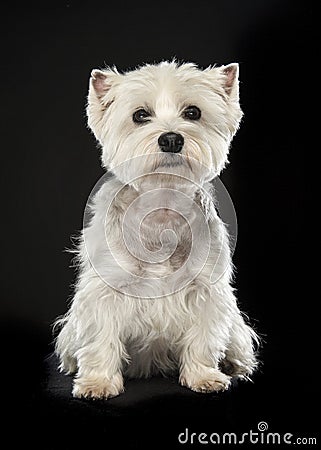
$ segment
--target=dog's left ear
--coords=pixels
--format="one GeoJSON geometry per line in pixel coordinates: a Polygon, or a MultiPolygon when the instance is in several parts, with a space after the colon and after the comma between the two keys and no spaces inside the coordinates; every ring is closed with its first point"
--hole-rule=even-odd
{"type": "Polygon", "coordinates": [[[228,95],[230,97],[236,100],[240,99],[239,98],[239,65],[236,63],[231,63],[231,64],[224,66],[223,66],[219,68],[221,71],[223,75],[223,86],[225,91],[228,95]]]}
{"type": "Polygon", "coordinates": [[[227,101],[231,101],[233,103],[237,103],[239,100],[239,65],[236,63],[230,63],[232,64],[225,65],[218,67],[214,66],[210,66],[204,70],[208,78],[208,80],[214,89],[217,93],[222,95],[227,101]]]}
{"type": "Polygon", "coordinates": [[[224,80],[224,87],[225,91],[228,95],[237,94],[238,96],[239,88],[239,65],[236,63],[232,63],[222,67],[221,70],[222,70],[225,77],[224,80]]]}

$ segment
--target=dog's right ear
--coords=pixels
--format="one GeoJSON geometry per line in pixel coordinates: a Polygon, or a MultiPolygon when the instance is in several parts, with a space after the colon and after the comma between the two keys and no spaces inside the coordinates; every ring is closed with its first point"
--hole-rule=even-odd
{"type": "Polygon", "coordinates": [[[117,81],[121,76],[116,70],[107,69],[103,71],[102,70],[94,69],[91,73],[90,83],[90,87],[92,87],[98,99],[103,102],[104,98],[111,88],[117,81]]]}
{"type": "Polygon", "coordinates": [[[116,69],[109,69],[101,70],[96,69],[92,70],[89,84],[89,88],[87,108],[88,125],[93,132],[97,140],[101,142],[103,130],[103,122],[104,113],[114,101],[116,90],[114,89],[119,83],[122,75],[118,73],[116,69]]]}

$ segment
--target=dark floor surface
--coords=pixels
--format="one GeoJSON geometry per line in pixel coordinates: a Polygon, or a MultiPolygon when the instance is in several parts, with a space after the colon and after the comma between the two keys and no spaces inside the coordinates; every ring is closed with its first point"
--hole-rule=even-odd
{"type": "MultiPolygon", "coordinates": [[[[9,440],[4,449],[22,449],[26,448],[46,450],[97,449],[138,449],[213,448],[225,448],[229,445],[191,443],[191,434],[198,433],[205,433],[209,436],[213,433],[236,433],[239,440],[243,433],[257,433],[259,422],[266,422],[268,430],[262,433],[291,433],[294,439],[305,437],[318,437],[319,425],[319,400],[317,396],[319,385],[316,366],[311,363],[309,370],[291,364],[282,354],[279,347],[271,354],[263,348],[261,357],[264,361],[258,373],[253,376],[253,382],[235,382],[229,391],[215,394],[199,394],[180,386],[175,378],[154,377],[146,380],[125,380],[125,394],[105,401],[97,400],[74,399],[71,394],[72,377],[57,372],[57,360],[51,353],[52,347],[48,345],[49,337],[41,334],[37,328],[28,328],[20,323],[20,327],[1,326],[3,347],[2,356],[5,363],[2,367],[2,396],[7,403],[2,402],[3,418],[1,422],[2,438],[8,434],[9,440]],[[177,437],[182,433],[181,440],[186,440],[186,428],[189,444],[180,444],[177,437]]],[[[241,448],[255,448],[252,443],[237,445],[241,448]]],[[[279,444],[278,449],[292,447],[279,444]]]]}
{"type": "MultiPolygon", "coordinates": [[[[314,399],[300,388],[301,379],[297,379],[297,385],[286,376],[272,376],[261,372],[256,375],[253,383],[235,382],[229,392],[214,394],[198,394],[180,386],[175,378],[154,377],[147,380],[125,380],[125,393],[107,401],[74,399],[71,395],[72,377],[61,374],[57,371],[57,359],[50,354],[45,362],[45,372],[42,382],[42,389],[35,398],[33,411],[36,415],[40,431],[34,435],[39,446],[45,450],[60,448],[69,449],[101,446],[106,449],[131,448],[160,448],[205,447],[196,441],[200,433],[206,433],[209,437],[210,433],[235,433],[240,437],[245,432],[258,432],[259,422],[266,422],[269,432],[290,433],[295,437],[315,437],[318,429],[317,421],[318,413],[312,414],[314,399]],[[185,445],[178,442],[179,433],[184,433],[180,440],[188,440],[185,445]],[[191,444],[191,433],[197,433],[195,443],[191,444]]],[[[288,448],[288,445],[279,445],[278,448],[288,448]]]]}

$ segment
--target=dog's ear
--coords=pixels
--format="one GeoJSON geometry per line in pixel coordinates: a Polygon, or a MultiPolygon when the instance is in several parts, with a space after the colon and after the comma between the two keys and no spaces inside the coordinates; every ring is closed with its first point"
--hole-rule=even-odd
{"type": "Polygon", "coordinates": [[[239,96],[239,65],[236,63],[231,63],[231,64],[224,66],[220,68],[224,76],[223,81],[223,86],[226,93],[231,97],[238,100],[239,96]]]}
{"type": "Polygon", "coordinates": [[[225,122],[230,133],[230,137],[232,138],[237,130],[243,114],[239,102],[239,81],[238,77],[239,73],[239,67],[237,63],[231,63],[233,64],[224,65],[219,67],[211,66],[205,69],[204,72],[211,89],[225,101],[225,111],[224,118],[222,115],[222,121],[225,122]]]}
{"type": "Polygon", "coordinates": [[[239,98],[239,80],[238,82],[239,67],[237,63],[233,63],[231,64],[218,67],[209,67],[204,71],[207,75],[209,81],[212,87],[218,94],[223,96],[226,100],[234,102],[238,102],[239,98]]]}
{"type": "Polygon", "coordinates": [[[87,110],[88,124],[98,140],[100,141],[102,136],[104,111],[105,112],[113,102],[115,97],[117,89],[113,89],[118,85],[122,77],[122,75],[118,73],[116,69],[110,69],[100,70],[96,69],[91,72],[88,97],[87,110]]]}
{"type": "Polygon", "coordinates": [[[90,83],[90,87],[92,87],[96,95],[99,100],[103,101],[106,95],[110,89],[117,81],[121,76],[116,70],[107,69],[103,71],[102,70],[94,69],[91,73],[90,83]]]}
{"type": "Polygon", "coordinates": [[[223,73],[225,75],[225,79],[224,88],[227,94],[229,95],[237,93],[235,92],[236,90],[238,95],[239,79],[239,65],[236,63],[232,63],[222,67],[223,73]]]}

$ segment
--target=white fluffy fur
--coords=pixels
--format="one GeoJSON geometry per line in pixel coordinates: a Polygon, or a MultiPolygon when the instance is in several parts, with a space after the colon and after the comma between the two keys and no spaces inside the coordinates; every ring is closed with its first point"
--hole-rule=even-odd
{"type": "Polygon", "coordinates": [[[148,65],[121,75],[116,69],[94,70],[91,75],[88,99],[88,123],[102,147],[102,164],[113,174],[94,196],[91,204],[92,218],[83,231],[78,248],[79,274],[74,296],[69,312],[55,324],[61,327],[56,343],[56,351],[60,359],[60,369],[75,374],[73,395],[96,398],[116,396],[123,391],[123,374],[133,377],[146,377],[158,372],[165,374],[178,370],[180,383],[198,392],[209,392],[227,389],[232,376],[247,378],[257,366],[253,346],[258,337],[246,322],[238,308],[231,283],[232,265],[226,228],[214,209],[214,195],[210,182],[226,165],[230,143],[238,127],[242,115],[238,95],[238,64],[201,70],[194,65],[163,62],[157,65],[148,65]],[[159,151],[158,136],[169,131],[180,133],[186,140],[181,154],[175,155],[159,151]],[[133,123],[133,111],[143,108],[151,112],[150,121],[143,124],[133,123]],[[189,105],[196,105],[201,111],[201,120],[188,120],[182,113],[189,105]]]}

